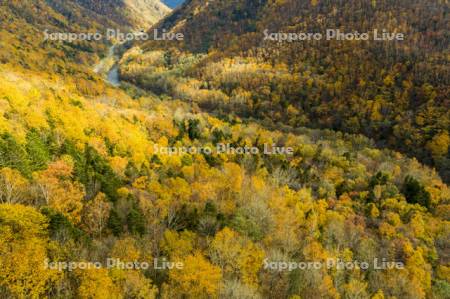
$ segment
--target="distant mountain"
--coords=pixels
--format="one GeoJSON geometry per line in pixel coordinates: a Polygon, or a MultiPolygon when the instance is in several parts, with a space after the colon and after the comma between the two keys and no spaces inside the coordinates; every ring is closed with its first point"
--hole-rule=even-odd
{"type": "Polygon", "coordinates": [[[119,23],[125,22],[132,27],[140,27],[145,28],[150,26],[158,21],[172,10],[159,0],[111,0],[109,1],[105,0],[101,1],[93,0],[74,0],[82,6],[107,17],[119,23]]]}
{"type": "Polygon", "coordinates": [[[184,0],[163,0],[164,3],[168,6],[172,8],[174,8],[180,5],[186,1],[184,0]]]}

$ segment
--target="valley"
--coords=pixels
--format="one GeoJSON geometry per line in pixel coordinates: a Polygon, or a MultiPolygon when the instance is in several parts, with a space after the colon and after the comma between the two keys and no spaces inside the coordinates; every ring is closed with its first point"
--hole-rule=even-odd
{"type": "Polygon", "coordinates": [[[449,134],[450,122],[447,23],[449,8],[447,1],[260,1],[246,0],[212,1],[190,0],[172,11],[160,1],[129,0],[99,1],[26,0],[0,2],[0,275],[0,298],[162,298],[222,298],[226,299],[275,298],[442,299],[450,297],[450,261],[448,251],[450,237],[449,134]],[[114,29],[124,33],[143,32],[158,32],[181,39],[119,41],[114,39],[60,41],[44,39],[44,32],[104,33],[114,29]],[[286,33],[326,32],[326,28],[340,28],[341,32],[368,32],[377,27],[379,40],[310,40],[264,39],[270,33],[286,33]],[[394,34],[406,33],[403,41],[394,34]]]}

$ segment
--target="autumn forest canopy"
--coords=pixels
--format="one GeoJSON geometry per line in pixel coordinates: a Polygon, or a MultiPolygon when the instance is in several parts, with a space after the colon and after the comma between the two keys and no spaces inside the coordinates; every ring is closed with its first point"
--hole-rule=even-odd
{"type": "Polygon", "coordinates": [[[243,298],[450,299],[450,132],[450,3],[446,0],[346,0],[215,0],[162,1],[156,0],[0,0],[0,298],[183,298],[243,298]],[[104,34],[111,30],[131,34],[129,41],[104,34]]]}

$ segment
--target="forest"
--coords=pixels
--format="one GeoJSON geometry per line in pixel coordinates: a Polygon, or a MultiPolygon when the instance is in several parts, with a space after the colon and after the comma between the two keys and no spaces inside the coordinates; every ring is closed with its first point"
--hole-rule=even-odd
{"type": "MultiPolygon", "coordinates": [[[[449,15],[448,1],[425,1],[421,0],[381,1],[300,1],[294,0],[272,1],[251,1],[245,0],[219,1],[211,5],[205,5],[200,1],[192,0],[159,23],[157,27],[184,33],[185,44],[163,44],[152,42],[135,45],[139,49],[149,53],[124,60],[122,70],[125,78],[157,93],[167,93],[177,99],[187,88],[200,94],[211,92],[216,96],[204,103],[203,96],[190,94],[191,100],[201,103],[210,111],[236,114],[241,117],[261,119],[276,125],[285,124],[295,127],[301,126],[330,129],[364,135],[375,140],[378,146],[391,148],[417,158],[423,163],[436,167],[446,182],[450,180],[449,131],[450,124],[449,15]],[[299,33],[325,33],[328,28],[337,28],[344,32],[367,32],[375,29],[401,33],[405,36],[405,41],[391,42],[318,40],[290,43],[265,40],[263,32],[299,33]],[[153,64],[150,52],[163,50],[168,60],[167,65],[153,64]],[[202,59],[186,61],[185,56],[202,55],[202,59]],[[158,79],[157,87],[152,86],[154,77],[158,79]]],[[[133,48],[129,54],[137,52],[133,48]]]]}
{"type": "Polygon", "coordinates": [[[107,42],[50,42],[42,39],[44,29],[74,32],[103,30],[111,26],[129,31],[130,15],[108,18],[110,11],[90,6],[89,1],[0,1],[0,298],[143,298],[216,298],[237,299],[246,298],[447,299],[450,295],[449,235],[450,231],[450,190],[448,184],[449,143],[448,52],[446,48],[448,2],[436,1],[426,7],[423,1],[368,1],[337,1],[341,8],[331,15],[332,1],[267,1],[237,0],[209,2],[190,0],[153,26],[176,29],[185,32],[185,42],[137,42],[124,45],[118,62],[121,84],[116,88],[92,69],[112,46],[107,42]],[[413,31],[418,40],[393,48],[383,45],[337,43],[290,46],[260,44],[259,29],[271,25],[274,32],[290,26],[327,26],[326,22],[358,22],[361,15],[371,15],[377,23],[386,22],[387,15],[400,18],[389,23],[413,31]],[[199,151],[170,154],[157,150],[163,148],[216,148],[219,144],[260,149],[250,154],[199,151]],[[265,153],[266,145],[293,152],[265,153]],[[395,11],[403,4],[405,11],[400,14],[395,11]],[[349,10],[360,2],[361,10],[349,10]]]}

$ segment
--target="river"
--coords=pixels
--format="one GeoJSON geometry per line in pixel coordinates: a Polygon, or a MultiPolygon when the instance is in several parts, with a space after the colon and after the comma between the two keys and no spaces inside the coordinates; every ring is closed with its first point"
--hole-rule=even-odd
{"type": "Polygon", "coordinates": [[[94,72],[103,75],[106,81],[112,85],[116,87],[120,85],[119,69],[118,62],[120,58],[115,52],[117,44],[111,46],[108,50],[108,54],[94,67],[94,72]]]}

